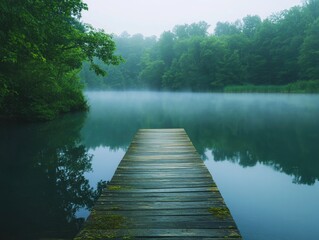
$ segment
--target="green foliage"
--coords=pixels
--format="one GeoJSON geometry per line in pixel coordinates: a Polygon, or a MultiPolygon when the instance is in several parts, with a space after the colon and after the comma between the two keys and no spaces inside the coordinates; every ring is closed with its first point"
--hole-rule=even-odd
{"type": "Polygon", "coordinates": [[[224,88],[224,92],[233,93],[269,93],[284,92],[284,88],[282,86],[266,85],[257,85],[259,86],[253,85],[229,85],[231,86],[227,86],[224,88]]]}
{"type": "Polygon", "coordinates": [[[153,89],[160,89],[162,84],[162,76],[164,72],[165,64],[163,61],[159,60],[158,61],[150,62],[141,72],[139,76],[139,77],[146,87],[149,87],[153,89]]]}
{"type": "Polygon", "coordinates": [[[294,83],[291,83],[286,86],[284,86],[285,92],[294,93],[319,93],[319,80],[312,80],[308,81],[298,81],[294,83]]]}
{"type": "Polygon", "coordinates": [[[300,54],[299,61],[301,68],[301,77],[306,80],[310,80],[319,79],[319,39],[319,17],[310,27],[305,38],[301,48],[300,54]]]}
{"type": "Polygon", "coordinates": [[[105,71],[93,62],[95,56],[106,64],[118,64],[122,59],[113,55],[115,45],[111,36],[106,34],[102,31],[97,31],[79,21],[82,10],[87,10],[87,5],[80,0],[62,1],[36,1],[32,0],[20,1],[13,1],[5,0],[1,1],[0,16],[0,114],[4,117],[12,117],[30,120],[49,120],[64,112],[86,109],[86,103],[82,91],[82,85],[78,78],[78,70],[82,64],[83,60],[87,59],[97,74],[105,74],[105,71]]]}
{"type": "Polygon", "coordinates": [[[299,81],[285,85],[279,85],[281,86],[275,85],[235,85],[227,86],[224,88],[224,92],[241,93],[245,92],[264,93],[319,93],[319,80],[314,80],[312,81],[299,81]]]}
{"type": "Polygon", "coordinates": [[[243,25],[242,29],[243,33],[249,37],[253,37],[256,33],[259,27],[261,26],[262,22],[262,21],[260,17],[256,15],[254,16],[249,15],[243,18],[243,25]]]}
{"type": "Polygon", "coordinates": [[[208,28],[210,27],[206,22],[202,21],[200,22],[191,24],[191,25],[186,24],[182,25],[178,25],[174,27],[173,32],[176,37],[176,38],[181,39],[188,38],[196,36],[202,36],[202,37],[207,35],[208,28]]]}
{"type": "Polygon", "coordinates": [[[241,32],[241,30],[240,21],[236,21],[235,23],[223,22],[219,22],[216,24],[215,31],[214,31],[216,36],[233,35],[240,34],[241,32]]]}
{"type": "Polygon", "coordinates": [[[8,89],[6,83],[7,82],[5,78],[1,73],[0,76],[0,108],[2,107],[2,103],[4,99],[8,93],[8,89]]]}

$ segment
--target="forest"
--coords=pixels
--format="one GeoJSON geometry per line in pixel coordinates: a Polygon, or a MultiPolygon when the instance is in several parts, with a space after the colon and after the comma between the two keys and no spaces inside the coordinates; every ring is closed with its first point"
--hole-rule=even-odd
{"type": "Polygon", "coordinates": [[[319,0],[309,0],[298,6],[274,14],[263,20],[258,15],[249,15],[235,22],[218,22],[212,34],[208,34],[209,24],[205,22],[200,22],[191,24],[177,25],[170,31],[163,32],[159,38],[154,37],[145,37],[141,34],[130,35],[126,32],[114,37],[117,48],[116,53],[124,58],[125,62],[117,66],[105,66],[98,59],[94,62],[109,74],[105,77],[97,76],[91,71],[88,64],[84,62],[80,77],[88,89],[140,89],[182,91],[213,91],[240,92],[244,91],[263,92],[319,92],[319,0]]]}

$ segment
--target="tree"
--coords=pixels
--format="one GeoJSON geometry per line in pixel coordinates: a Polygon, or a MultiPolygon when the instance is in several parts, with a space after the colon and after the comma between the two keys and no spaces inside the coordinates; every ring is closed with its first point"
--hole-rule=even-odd
{"type": "Polygon", "coordinates": [[[207,32],[209,27],[210,27],[206,22],[202,21],[201,21],[197,23],[193,23],[189,25],[188,24],[180,25],[176,25],[173,30],[173,32],[178,39],[183,39],[192,37],[196,36],[200,36],[202,37],[207,36],[207,32]]]}
{"type": "Polygon", "coordinates": [[[319,63],[319,17],[311,26],[307,32],[307,36],[306,36],[302,45],[300,53],[299,62],[300,65],[302,70],[301,73],[301,79],[306,80],[319,80],[319,67],[318,69],[319,63]]]}
{"type": "Polygon", "coordinates": [[[243,18],[243,28],[242,30],[245,35],[249,37],[253,37],[262,23],[261,18],[259,16],[255,15],[253,16],[249,15],[243,18]]]}
{"type": "Polygon", "coordinates": [[[203,70],[202,70],[208,77],[209,81],[208,88],[218,89],[224,86],[224,78],[221,78],[220,72],[223,62],[223,60],[225,56],[227,51],[226,42],[215,36],[212,36],[202,41],[201,46],[201,65],[203,70]]]}
{"type": "Polygon", "coordinates": [[[236,23],[222,22],[218,22],[216,25],[214,32],[216,36],[231,35],[240,34],[241,32],[241,22],[239,21],[234,22],[236,23]]]}
{"type": "Polygon", "coordinates": [[[164,71],[165,65],[163,61],[159,60],[153,62],[151,62],[142,70],[139,76],[140,80],[143,84],[143,87],[149,88],[157,90],[161,89],[162,83],[162,78],[164,71]]]}
{"type": "Polygon", "coordinates": [[[82,65],[83,60],[87,59],[90,63],[92,69],[98,74],[105,74],[104,70],[94,63],[94,58],[97,57],[107,64],[117,64],[122,60],[114,55],[115,46],[111,36],[106,34],[102,31],[97,31],[88,25],[82,24],[79,20],[81,16],[81,11],[87,9],[87,5],[80,0],[62,1],[27,0],[20,1],[3,0],[1,4],[0,21],[0,85],[4,90],[0,90],[0,114],[5,116],[31,120],[37,119],[44,120],[52,119],[60,113],[79,110],[86,108],[86,102],[82,93],[82,86],[77,76],[78,70],[82,65]]]}
{"type": "Polygon", "coordinates": [[[310,16],[310,19],[315,20],[318,18],[319,18],[319,0],[306,0],[304,4],[304,8],[306,13],[309,18],[310,16]]]}
{"type": "Polygon", "coordinates": [[[162,59],[168,68],[172,62],[174,56],[173,55],[174,51],[173,48],[175,36],[172,32],[168,31],[169,32],[164,32],[161,36],[159,40],[159,45],[161,61],[162,59]]]}

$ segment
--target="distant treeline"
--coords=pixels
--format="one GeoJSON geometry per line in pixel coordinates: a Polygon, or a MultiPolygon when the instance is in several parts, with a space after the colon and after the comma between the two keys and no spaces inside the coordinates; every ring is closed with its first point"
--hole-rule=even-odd
{"type": "Polygon", "coordinates": [[[253,86],[264,86],[260,91],[267,89],[271,91],[296,91],[301,88],[311,91],[319,91],[319,0],[308,0],[301,6],[297,6],[273,15],[264,20],[257,16],[249,15],[233,23],[225,22],[218,22],[213,34],[208,34],[209,25],[205,22],[182,25],[176,25],[172,31],[164,32],[159,39],[155,37],[145,37],[140,34],[131,36],[126,33],[114,37],[117,48],[117,54],[121,55],[126,61],[119,66],[102,66],[101,62],[97,61],[109,74],[105,77],[98,77],[89,70],[89,66],[85,63],[80,74],[81,78],[89,89],[107,88],[114,89],[129,89],[182,90],[207,91],[221,90],[236,91],[254,91],[253,86]],[[282,85],[289,86],[284,88],[275,88],[282,85]]]}

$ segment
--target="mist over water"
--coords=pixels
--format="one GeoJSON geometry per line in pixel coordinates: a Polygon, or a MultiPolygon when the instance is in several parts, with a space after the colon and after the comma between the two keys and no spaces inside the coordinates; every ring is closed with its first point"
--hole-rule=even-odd
{"type": "Polygon", "coordinates": [[[107,146],[115,149],[120,148],[125,149],[129,144],[136,131],[140,128],[185,128],[198,151],[205,160],[205,151],[212,151],[215,161],[227,160],[238,163],[243,166],[253,166],[258,162],[270,165],[276,170],[285,172],[294,177],[294,181],[312,185],[318,179],[319,171],[312,167],[306,168],[305,163],[309,162],[313,163],[314,156],[319,156],[317,145],[319,138],[319,95],[259,94],[217,94],[134,92],[87,92],[91,107],[91,111],[82,130],[86,147],[94,147],[107,146]]]}
{"type": "Polygon", "coordinates": [[[147,92],[86,92],[90,108],[88,113],[66,115],[52,122],[32,124],[0,123],[1,180],[3,195],[1,199],[3,222],[0,237],[4,239],[36,239],[52,237],[72,237],[78,230],[98,194],[98,182],[110,180],[137,130],[141,128],[184,128],[213,176],[245,239],[263,240],[268,239],[315,239],[319,233],[317,226],[319,207],[319,147],[319,95],[257,94],[168,93],[147,92]]]}

